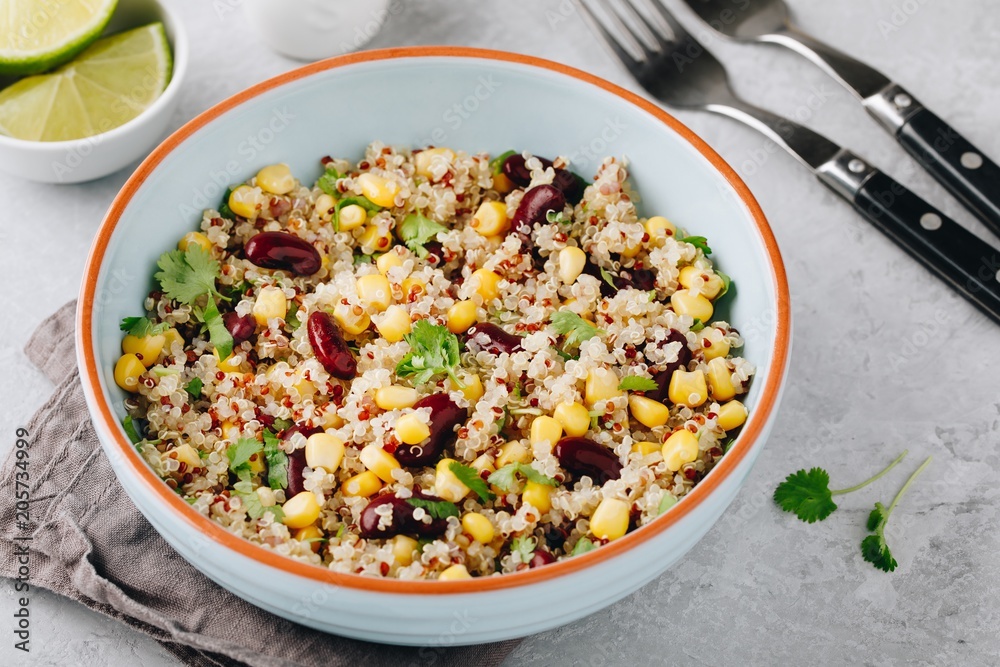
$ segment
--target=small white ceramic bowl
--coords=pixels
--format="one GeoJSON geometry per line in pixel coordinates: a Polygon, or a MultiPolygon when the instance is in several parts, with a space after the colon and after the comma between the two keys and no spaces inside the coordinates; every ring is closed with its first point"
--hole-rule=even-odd
{"type": "Polygon", "coordinates": [[[173,68],[170,82],[159,98],[138,117],[110,131],[83,139],[52,142],[28,141],[0,135],[0,170],[17,177],[48,183],[77,183],[101,178],[143,158],[164,136],[171,116],[178,103],[178,92],[185,76],[188,59],[188,42],[183,26],[175,13],[165,4],[152,0],[121,0],[104,34],[110,34],[158,21],[163,23],[172,49],[173,68]]]}
{"type": "Polygon", "coordinates": [[[248,21],[263,42],[276,52],[298,60],[311,61],[343,54],[359,49],[376,35],[390,12],[389,0],[291,0],[244,0],[243,5],[248,21]]]}
{"type": "Polygon", "coordinates": [[[785,377],[790,333],[788,290],[780,254],[761,210],[734,171],[700,139],[657,106],[608,82],[566,66],[526,56],[474,49],[431,47],[364,52],[313,64],[257,85],[201,114],[158,147],[122,188],[100,229],[87,264],[78,310],[78,354],[83,386],[100,440],[125,490],[150,522],[181,555],[215,581],[254,604],[299,623],[342,635],[382,642],[434,646],[474,643],[527,635],[578,619],[622,598],[670,567],[710,529],[738,492],[769,433],[785,377]],[[286,558],[235,536],[188,505],[143,463],[121,428],[124,395],[112,378],[121,349],[120,319],[135,314],[151,287],[156,258],[200,222],[202,208],[216,206],[226,187],[250,177],[263,165],[284,161],[306,183],[320,176],[323,154],[358,158],[371,140],[410,146],[437,145],[496,154],[511,149],[570,156],[580,174],[593,174],[605,155],[627,155],[643,213],[660,214],[710,239],[719,267],[734,278],[736,293],[717,313],[737,325],[747,342],[743,354],[759,368],[746,399],[750,417],[729,452],[693,491],[657,520],[589,553],[524,572],[459,581],[402,581],[339,573],[286,558]]]}

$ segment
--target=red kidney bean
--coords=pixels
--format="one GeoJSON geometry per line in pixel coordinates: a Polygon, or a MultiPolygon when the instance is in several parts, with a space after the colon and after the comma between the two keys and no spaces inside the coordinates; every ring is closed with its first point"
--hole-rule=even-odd
{"type": "Polygon", "coordinates": [[[522,350],[521,337],[507,332],[497,325],[490,323],[476,323],[466,333],[466,341],[469,346],[481,350],[485,350],[491,354],[498,355],[504,352],[511,354],[522,350]]]}
{"type": "MultiPolygon", "coordinates": [[[[584,179],[571,171],[560,168],[555,168],[555,177],[552,184],[564,193],[565,197],[571,204],[576,205],[582,198],[586,183],[584,179]]],[[[524,188],[531,184],[531,175],[525,163],[525,158],[519,154],[514,154],[507,158],[502,167],[503,172],[516,186],[524,188]]],[[[544,170],[552,166],[552,162],[546,158],[535,156],[541,163],[544,170]]]]}
{"type": "Polygon", "coordinates": [[[584,437],[567,437],[560,440],[552,450],[562,467],[576,477],[589,476],[597,485],[603,485],[606,481],[619,479],[621,474],[622,466],[617,456],[611,450],[584,437]]]}
{"type": "Polygon", "coordinates": [[[556,559],[550,552],[543,548],[537,548],[534,553],[529,563],[529,567],[531,569],[556,562],[556,559]]]}
{"type": "Polygon", "coordinates": [[[665,369],[655,374],[653,380],[660,386],[657,390],[644,394],[651,399],[666,403],[669,402],[668,393],[669,384],[674,371],[681,369],[686,369],[692,358],[692,354],[689,348],[686,336],[679,331],[671,330],[665,339],[659,343],[659,347],[664,347],[670,343],[677,342],[682,343],[676,360],[667,364],[665,369]]]}
{"type": "Polygon", "coordinates": [[[545,542],[550,549],[558,549],[562,548],[569,534],[569,530],[563,527],[551,524],[547,524],[543,529],[545,542]]]}
{"type": "Polygon", "coordinates": [[[240,317],[236,312],[228,312],[223,315],[223,322],[226,328],[234,339],[234,343],[238,344],[250,339],[256,331],[256,322],[252,315],[248,314],[240,317]]]}
{"type": "MultiPolygon", "coordinates": [[[[436,537],[442,535],[447,529],[447,519],[433,519],[427,523],[414,517],[415,507],[405,500],[393,494],[384,494],[372,500],[362,511],[358,525],[361,536],[367,539],[389,538],[399,534],[414,534],[424,537],[436,537]],[[391,520],[387,526],[380,527],[381,516],[377,510],[384,505],[391,505],[391,520]]],[[[416,491],[412,497],[439,502],[443,499],[416,491]]]]}
{"type": "Polygon", "coordinates": [[[357,362],[347,344],[339,328],[330,315],[323,311],[315,311],[308,317],[307,330],[310,343],[317,358],[328,372],[333,376],[345,380],[351,380],[357,375],[357,362]]]}
{"type": "Polygon", "coordinates": [[[530,240],[533,224],[546,222],[546,213],[552,211],[560,212],[565,208],[566,198],[563,192],[553,185],[544,184],[535,187],[525,192],[512,219],[512,231],[525,239],[530,240]]]}
{"type": "MultiPolygon", "coordinates": [[[[305,448],[299,448],[288,455],[286,497],[290,498],[305,490],[303,474],[306,467],[305,448]]],[[[281,433],[281,440],[287,440],[294,433],[298,432],[307,438],[316,433],[322,432],[323,428],[294,425],[281,433]]]]}
{"type": "Polygon", "coordinates": [[[424,442],[413,445],[402,444],[396,450],[394,455],[400,464],[407,466],[423,466],[438,460],[445,447],[454,442],[457,437],[455,429],[466,421],[468,416],[467,411],[453,402],[446,393],[437,393],[422,398],[413,405],[415,409],[429,407],[431,411],[430,422],[430,435],[424,442]]]}
{"type": "Polygon", "coordinates": [[[249,239],[244,248],[246,258],[255,265],[264,268],[290,271],[298,275],[312,275],[320,269],[322,261],[318,252],[311,244],[296,236],[285,232],[261,232],[249,239]]]}

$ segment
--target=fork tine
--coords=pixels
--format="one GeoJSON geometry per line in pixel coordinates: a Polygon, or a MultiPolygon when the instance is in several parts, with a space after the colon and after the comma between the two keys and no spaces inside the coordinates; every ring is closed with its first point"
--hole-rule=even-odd
{"type": "Polygon", "coordinates": [[[674,40],[678,42],[689,40],[693,40],[693,38],[683,26],[677,21],[672,12],[663,5],[661,0],[645,0],[645,4],[651,8],[665,23],[669,28],[673,34],[674,40]]]}
{"type": "Polygon", "coordinates": [[[669,45],[666,38],[658,27],[653,25],[641,11],[636,8],[635,0],[620,0],[620,5],[625,8],[623,11],[629,15],[631,19],[637,23],[641,29],[649,35],[653,40],[659,51],[665,50],[669,45]]]}
{"type": "Polygon", "coordinates": [[[621,39],[615,36],[593,12],[589,7],[586,0],[573,0],[582,16],[592,29],[600,35],[615,54],[630,70],[639,64],[643,64],[648,60],[647,49],[635,39],[630,30],[629,31],[605,2],[603,5],[603,9],[621,35],[621,39]],[[631,53],[622,41],[632,48],[631,53]]]}

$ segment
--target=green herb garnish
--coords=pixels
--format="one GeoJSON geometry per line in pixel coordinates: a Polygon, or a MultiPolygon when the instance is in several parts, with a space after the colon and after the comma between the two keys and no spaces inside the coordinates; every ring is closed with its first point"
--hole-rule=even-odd
{"type": "Polygon", "coordinates": [[[356,266],[362,264],[369,264],[373,263],[372,256],[361,253],[357,253],[352,256],[352,264],[356,266]]]}
{"type": "Polygon", "coordinates": [[[247,479],[243,479],[233,485],[233,491],[241,500],[245,506],[248,514],[251,519],[258,519],[267,512],[271,512],[274,516],[275,522],[282,522],[284,518],[283,510],[278,505],[264,506],[259,496],[253,488],[251,482],[247,479]]]}
{"type": "Polygon", "coordinates": [[[716,268],[715,273],[719,276],[723,283],[723,286],[719,293],[715,298],[715,302],[716,301],[729,292],[733,282],[730,276],[729,276],[716,268]]]}
{"type": "Polygon", "coordinates": [[[191,398],[196,400],[201,397],[203,386],[203,381],[199,378],[196,377],[186,384],[184,388],[187,393],[191,396],[191,398]]]}
{"type": "Polygon", "coordinates": [[[706,255],[712,255],[712,249],[707,244],[707,238],[703,236],[687,236],[679,239],[678,242],[687,243],[692,245],[701,250],[706,255]]]}
{"type": "Polygon", "coordinates": [[[886,542],[884,532],[888,519],[900,500],[914,480],[927,466],[931,460],[929,456],[913,474],[908,479],[896,495],[887,509],[881,502],[877,502],[867,521],[867,529],[875,534],[865,537],[861,544],[861,550],[864,559],[885,572],[891,572],[896,568],[897,564],[886,542]]]}
{"type": "Polygon", "coordinates": [[[829,490],[829,474],[823,468],[815,467],[808,471],[802,469],[790,475],[776,489],[773,496],[776,503],[785,511],[794,513],[803,521],[810,523],[823,520],[838,508],[831,497],[856,491],[876,481],[887,473],[906,457],[906,450],[883,470],[860,484],[842,490],[829,490]]]}
{"type": "Polygon", "coordinates": [[[410,497],[406,499],[407,503],[414,507],[423,509],[434,519],[445,519],[453,516],[457,518],[460,514],[459,508],[453,502],[441,500],[437,501],[410,497]]]}
{"type": "Polygon", "coordinates": [[[595,544],[590,540],[585,537],[579,540],[574,547],[573,551],[571,553],[572,556],[577,556],[593,550],[597,548],[595,544]]]}
{"type": "Polygon", "coordinates": [[[336,185],[337,181],[344,176],[337,171],[334,167],[327,165],[324,172],[317,181],[316,186],[329,196],[334,197],[339,195],[336,185]]]}
{"type": "Polygon", "coordinates": [[[704,329],[705,325],[699,318],[695,318],[689,330],[693,332],[698,332],[704,329]]]}
{"type": "Polygon", "coordinates": [[[553,224],[572,224],[573,220],[570,216],[566,216],[563,211],[553,211],[551,210],[546,213],[546,221],[553,224]]]}
{"type": "Polygon", "coordinates": [[[342,538],[346,532],[347,525],[343,523],[338,527],[338,530],[335,536],[338,539],[342,538]]]}
{"type": "Polygon", "coordinates": [[[132,444],[138,444],[143,439],[139,434],[133,419],[131,415],[126,415],[122,423],[124,431],[132,444]]]}
{"type": "Polygon", "coordinates": [[[264,446],[263,451],[267,465],[267,477],[268,485],[273,489],[286,488],[288,483],[288,457],[280,448],[280,441],[271,429],[266,429],[263,433],[264,446]]]}
{"type": "Polygon", "coordinates": [[[626,391],[638,391],[647,392],[659,390],[659,385],[652,379],[639,376],[629,376],[622,379],[618,387],[619,390],[626,391]]]}
{"type": "Polygon", "coordinates": [[[221,217],[231,220],[235,220],[236,216],[230,208],[228,202],[233,191],[233,187],[228,187],[224,193],[218,208],[221,217]]]}
{"type": "Polygon", "coordinates": [[[431,324],[427,319],[414,322],[411,332],[403,337],[412,349],[401,359],[396,368],[397,377],[413,377],[414,384],[424,384],[437,375],[446,374],[459,389],[466,387],[455,374],[460,362],[460,348],[458,338],[444,326],[431,324]]]}
{"type": "Polygon", "coordinates": [[[238,476],[242,473],[249,473],[249,463],[252,456],[262,453],[263,448],[263,444],[254,438],[243,437],[237,440],[237,442],[230,445],[226,450],[226,454],[229,461],[229,470],[238,476]]]}
{"type": "Polygon", "coordinates": [[[673,495],[669,493],[665,493],[660,502],[658,508],[658,515],[661,515],[678,503],[678,499],[673,495]]]}
{"type": "Polygon", "coordinates": [[[616,276],[607,270],[602,267],[599,269],[602,279],[615,290],[616,290],[617,292],[618,288],[615,284],[614,280],[616,276]]]}
{"type": "Polygon", "coordinates": [[[512,492],[517,490],[520,485],[517,475],[519,474],[529,481],[555,487],[559,482],[539,472],[528,464],[516,462],[505,465],[492,473],[486,481],[505,492],[512,492]]]}
{"type": "Polygon", "coordinates": [[[154,325],[147,317],[127,317],[122,320],[120,324],[120,329],[130,335],[140,338],[150,335],[158,335],[163,333],[171,327],[166,323],[161,323],[154,325]]]}
{"type": "Polygon", "coordinates": [[[383,209],[364,197],[348,197],[339,200],[335,206],[332,222],[335,233],[340,231],[339,219],[341,209],[349,205],[357,205],[362,207],[369,213],[377,212],[383,209]]]}
{"type": "Polygon", "coordinates": [[[520,536],[513,539],[511,546],[511,553],[515,560],[525,564],[531,563],[538,541],[535,538],[527,536],[520,536]]]}
{"type": "Polygon", "coordinates": [[[503,166],[507,159],[516,154],[516,151],[512,150],[508,150],[498,155],[491,160],[490,159],[489,165],[491,172],[495,175],[502,173],[503,166]]]}
{"type": "Polygon", "coordinates": [[[224,361],[232,354],[234,346],[234,339],[226,327],[223,319],[219,311],[215,300],[210,298],[203,311],[203,319],[210,335],[210,339],[218,354],[220,361],[224,361]]]}
{"type": "Polygon", "coordinates": [[[488,484],[483,480],[475,469],[460,463],[456,461],[452,461],[449,465],[450,470],[459,480],[463,484],[476,494],[483,502],[487,502],[497,497],[490,490],[488,484]]]}
{"type": "Polygon", "coordinates": [[[551,315],[550,322],[554,330],[557,334],[565,336],[564,347],[577,347],[588,339],[604,334],[604,331],[570,310],[561,310],[551,315]]]}
{"type": "Polygon", "coordinates": [[[300,320],[296,317],[299,311],[297,304],[292,303],[286,314],[285,321],[286,324],[292,332],[296,331],[302,324],[300,320]]]}
{"type": "Polygon", "coordinates": [[[169,298],[184,304],[193,305],[200,297],[206,295],[222,298],[216,288],[216,280],[220,274],[220,266],[218,261],[214,260],[208,252],[198,245],[192,244],[185,251],[173,250],[162,254],[157,263],[161,270],[154,276],[160,284],[165,295],[169,298]]]}
{"type": "Polygon", "coordinates": [[[421,258],[425,257],[429,254],[424,245],[434,239],[438,233],[448,231],[448,228],[420,214],[412,213],[406,217],[397,229],[399,236],[407,247],[421,258]]]}

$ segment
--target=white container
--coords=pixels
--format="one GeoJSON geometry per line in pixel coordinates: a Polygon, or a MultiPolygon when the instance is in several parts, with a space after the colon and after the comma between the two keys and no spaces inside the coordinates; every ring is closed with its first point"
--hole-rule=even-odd
{"type": "Polygon", "coordinates": [[[343,54],[359,49],[377,34],[391,10],[388,0],[245,0],[246,15],[250,24],[268,46],[276,52],[299,60],[312,61],[343,54]]]}

